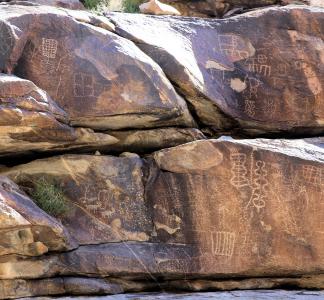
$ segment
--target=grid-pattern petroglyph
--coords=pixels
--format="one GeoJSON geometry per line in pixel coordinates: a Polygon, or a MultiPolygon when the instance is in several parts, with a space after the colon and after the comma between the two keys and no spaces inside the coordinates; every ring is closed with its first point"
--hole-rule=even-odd
{"type": "Polygon", "coordinates": [[[232,176],[230,181],[233,186],[237,188],[239,188],[250,185],[247,177],[246,158],[246,154],[237,152],[233,152],[235,153],[231,153],[230,157],[231,165],[231,172],[232,176]]]}
{"type": "Polygon", "coordinates": [[[231,232],[222,231],[218,231],[216,232],[212,232],[212,251],[213,255],[218,255],[223,256],[232,257],[233,253],[234,253],[235,239],[235,233],[231,232]]]}
{"type": "Polygon", "coordinates": [[[42,43],[41,48],[42,54],[43,56],[51,59],[55,59],[56,57],[58,45],[58,41],[54,39],[52,39],[42,38],[42,43]]]}
{"type": "Polygon", "coordinates": [[[302,168],[302,175],[306,182],[313,185],[320,186],[324,185],[324,169],[310,165],[304,165],[302,168]]]}
{"type": "Polygon", "coordinates": [[[92,75],[91,74],[81,73],[76,73],[78,74],[74,74],[74,86],[73,84],[74,92],[74,96],[77,97],[81,97],[94,96],[94,79],[92,75]]]}
{"type": "Polygon", "coordinates": [[[3,23],[0,23],[0,53],[1,55],[5,55],[9,53],[10,52],[13,45],[13,39],[12,34],[9,29],[8,26],[3,23]]]}
{"type": "Polygon", "coordinates": [[[222,35],[222,34],[218,36],[219,40],[219,46],[222,53],[230,57],[237,57],[241,59],[247,59],[249,56],[249,52],[245,50],[244,49],[240,43],[239,37],[232,34],[226,34],[222,35]],[[239,49],[241,45],[242,49],[239,49]]]}

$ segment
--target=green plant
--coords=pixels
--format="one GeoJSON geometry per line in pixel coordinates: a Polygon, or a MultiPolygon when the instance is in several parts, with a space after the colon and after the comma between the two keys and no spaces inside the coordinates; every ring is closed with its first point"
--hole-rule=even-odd
{"type": "Polygon", "coordinates": [[[42,209],[49,214],[55,217],[64,214],[68,208],[67,204],[66,199],[62,190],[54,183],[49,181],[44,178],[40,178],[33,183],[33,188],[31,192],[31,196],[35,203],[42,209]]]}
{"type": "Polygon", "coordinates": [[[108,7],[109,5],[109,0],[83,0],[83,3],[84,5],[87,9],[95,11],[99,10],[104,7],[108,7]]]}
{"type": "Polygon", "coordinates": [[[139,11],[139,5],[143,3],[145,1],[143,0],[123,0],[123,11],[129,13],[138,13],[139,11]]]}

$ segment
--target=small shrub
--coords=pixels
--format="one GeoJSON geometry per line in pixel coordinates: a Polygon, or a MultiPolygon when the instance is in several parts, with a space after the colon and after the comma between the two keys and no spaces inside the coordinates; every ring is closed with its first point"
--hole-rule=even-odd
{"type": "Polygon", "coordinates": [[[90,10],[95,11],[101,10],[104,7],[108,7],[109,5],[109,0],[84,0],[82,1],[85,7],[90,10]]]}
{"type": "Polygon", "coordinates": [[[62,190],[52,182],[48,181],[44,178],[41,178],[34,182],[33,189],[30,194],[35,203],[43,210],[49,214],[55,217],[63,214],[67,211],[68,207],[67,206],[66,199],[62,190]]]}
{"type": "Polygon", "coordinates": [[[123,0],[123,11],[129,13],[138,13],[139,11],[139,5],[143,3],[145,1],[143,0],[123,0]]]}

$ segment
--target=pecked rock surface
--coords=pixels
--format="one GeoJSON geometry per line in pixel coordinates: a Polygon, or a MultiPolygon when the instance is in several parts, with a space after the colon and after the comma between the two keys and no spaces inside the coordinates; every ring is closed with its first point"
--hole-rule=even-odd
{"type": "Polygon", "coordinates": [[[11,181],[7,177],[0,176],[0,230],[1,234],[0,245],[0,257],[11,254],[29,256],[38,256],[50,251],[61,251],[68,250],[76,246],[75,242],[71,238],[62,225],[54,218],[48,215],[43,211],[24,193],[20,190],[18,186],[11,181]]]}
{"type": "Polygon", "coordinates": [[[225,20],[193,19],[170,17],[145,16],[133,14],[128,16],[116,13],[106,14],[116,26],[116,33],[132,40],[146,53],[159,63],[167,75],[192,105],[200,121],[218,131],[238,127],[250,135],[275,133],[316,135],[323,132],[323,92],[324,79],[323,58],[324,14],[321,8],[302,6],[289,6],[261,9],[225,20]],[[253,30],[257,27],[258,31],[253,30]]]}
{"type": "Polygon", "coordinates": [[[36,85],[46,91],[53,99],[59,105],[68,113],[72,125],[101,129],[141,128],[178,125],[183,126],[192,126],[194,122],[183,99],[177,94],[159,66],[130,41],[124,39],[109,31],[97,26],[92,26],[83,21],[84,14],[80,11],[81,19],[78,18],[78,13],[44,6],[1,5],[0,10],[0,35],[3,42],[0,50],[0,68],[7,72],[13,72],[20,77],[33,81],[36,85]]]}
{"type": "Polygon", "coordinates": [[[141,130],[97,132],[89,128],[71,127],[68,114],[58,106],[47,93],[40,89],[33,82],[12,75],[0,74],[0,157],[5,162],[6,157],[46,152],[57,153],[65,151],[94,151],[98,150],[103,151],[137,151],[141,152],[150,151],[173,146],[200,139],[206,138],[198,129],[190,128],[162,128],[151,130],[141,130]]]}
{"type": "MultiPolygon", "coordinates": [[[[292,283],[292,277],[296,276],[295,283],[302,287],[323,287],[321,276],[324,272],[323,231],[323,173],[324,155],[322,138],[299,140],[237,140],[222,138],[223,139],[198,141],[156,152],[144,159],[128,152],[119,157],[108,156],[68,155],[36,161],[9,169],[2,168],[0,172],[26,188],[28,181],[39,177],[54,178],[61,186],[70,203],[70,210],[61,220],[67,230],[82,245],[75,250],[33,258],[12,255],[0,259],[0,278],[6,280],[72,277],[114,278],[131,281],[118,284],[123,291],[131,291],[134,281],[146,280],[156,287],[170,281],[184,289],[204,290],[221,288],[217,281],[225,278],[233,280],[232,287],[257,286],[265,288],[268,281],[254,281],[234,284],[237,278],[278,277],[283,279],[272,283],[274,287],[292,283]],[[192,283],[187,286],[178,282],[184,277],[192,283]],[[308,281],[302,276],[314,276],[308,281]],[[199,283],[197,279],[206,280],[199,283]]],[[[15,281],[5,281],[10,287],[15,281]]]]}
{"type": "Polygon", "coordinates": [[[78,155],[69,155],[57,156],[49,159],[37,160],[27,164],[9,169],[4,173],[22,186],[31,187],[33,182],[40,178],[44,178],[50,181],[55,181],[65,192],[69,206],[69,211],[60,218],[62,222],[79,244],[96,244],[108,242],[119,242],[124,240],[137,241],[147,241],[153,228],[144,196],[142,161],[136,154],[123,157],[78,155]]]}
{"type": "Polygon", "coordinates": [[[108,18],[96,16],[87,12],[30,4],[0,4],[0,162],[0,299],[41,296],[105,295],[131,292],[180,290],[187,291],[281,288],[324,289],[324,147],[323,128],[324,120],[323,9],[303,6],[271,7],[224,20],[211,20],[135,15],[107,14],[108,18]],[[68,211],[55,218],[50,216],[35,205],[30,196],[39,178],[55,185],[63,192],[68,211]],[[320,137],[300,139],[253,139],[235,140],[231,138],[207,139],[224,133],[255,136],[261,135],[295,137],[299,135],[320,137]]]}
{"type": "Polygon", "coordinates": [[[105,147],[117,143],[117,139],[107,134],[100,133],[96,133],[92,130],[87,128],[72,128],[69,124],[68,116],[51,98],[47,93],[37,87],[30,81],[22,79],[12,75],[0,74],[0,157],[30,153],[33,151],[39,152],[52,151],[63,151],[75,149],[91,149],[91,147],[105,147]]]}

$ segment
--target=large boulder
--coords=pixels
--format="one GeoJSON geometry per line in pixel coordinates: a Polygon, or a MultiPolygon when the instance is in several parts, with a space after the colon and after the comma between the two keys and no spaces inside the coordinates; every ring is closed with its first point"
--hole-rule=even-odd
{"type": "Polygon", "coordinates": [[[251,9],[267,6],[274,5],[300,4],[317,5],[321,0],[161,0],[165,3],[173,6],[180,11],[181,15],[185,16],[204,17],[226,17],[233,14],[237,13],[241,13],[246,10],[251,9]]]}
{"type": "Polygon", "coordinates": [[[194,123],[184,100],[177,94],[159,66],[130,41],[124,39],[109,31],[99,27],[103,22],[99,19],[99,25],[94,26],[82,21],[85,14],[81,14],[81,19],[77,18],[78,13],[50,7],[41,6],[0,5],[0,37],[3,42],[0,48],[0,69],[17,74],[21,77],[33,81],[36,85],[44,90],[69,114],[71,125],[102,129],[143,128],[151,127],[177,125],[182,126],[192,126],[194,123]]]}
{"type": "Polygon", "coordinates": [[[74,238],[81,244],[98,244],[110,242],[129,241],[145,241],[149,240],[153,229],[148,207],[144,197],[142,161],[137,155],[126,154],[122,157],[85,155],[64,155],[47,159],[37,160],[27,164],[3,170],[3,174],[5,174],[26,188],[34,189],[34,183],[41,179],[59,186],[67,200],[68,210],[59,218],[74,238]]]}
{"type": "Polygon", "coordinates": [[[11,254],[29,256],[38,256],[50,251],[61,251],[68,250],[76,246],[64,227],[55,219],[47,214],[39,208],[36,205],[25,193],[21,191],[17,185],[4,176],[0,176],[0,230],[1,234],[0,245],[0,257],[11,254]]]}
{"type": "Polygon", "coordinates": [[[193,106],[200,121],[218,131],[238,128],[251,135],[277,133],[313,135],[323,132],[324,109],[322,100],[324,96],[323,44],[324,30],[323,26],[324,18],[323,9],[304,6],[289,6],[262,9],[224,20],[198,19],[159,16],[127,15],[114,13],[106,15],[115,23],[117,33],[136,42],[141,49],[159,63],[167,75],[179,88],[181,92],[193,106]]]}
{"type": "Polygon", "coordinates": [[[37,87],[30,81],[19,78],[15,76],[2,74],[0,72],[0,157],[31,153],[32,152],[63,151],[75,149],[95,149],[98,147],[106,147],[119,142],[116,138],[107,134],[93,132],[93,130],[84,128],[72,128],[69,124],[68,116],[51,98],[47,93],[37,87]]]}

